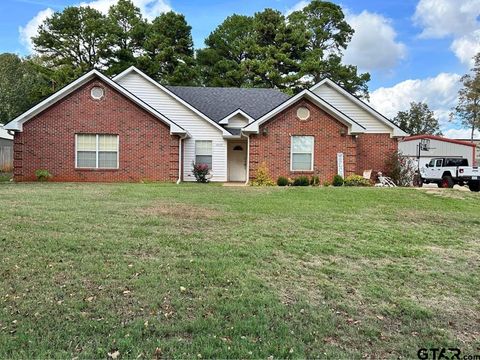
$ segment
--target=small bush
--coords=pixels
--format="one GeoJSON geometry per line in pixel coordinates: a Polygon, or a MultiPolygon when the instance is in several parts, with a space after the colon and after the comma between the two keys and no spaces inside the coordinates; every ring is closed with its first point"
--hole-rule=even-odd
{"type": "Polygon", "coordinates": [[[342,176],[337,174],[337,175],[334,176],[332,183],[332,185],[337,187],[339,186],[343,186],[344,182],[344,180],[342,176]]]}
{"type": "Polygon", "coordinates": [[[293,186],[308,186],[310,185],[310,181],[308,177],[306,176],[300,176],[296,178],[295,178],[293,182],[293,186]]]}
{"type": "Polygon", "coordinates": [[[310,185],[315,186],[319,186],[320,184],[320,180],[318,176],[315,175],[311,177],[310,181],[310,185]]]}
{"type": "Polygon", "coordinates": [[[44,169],[40,169],[35,171],[35,174],[37,181],[42,181],[40,182],[48,181],[52,176],[49,172],[49,171],[44,169]]]}
{"type": "Polygon", "coordinates": [[[346,177],[344,183],[345,186],[369,186],[371,185],[370,181],[366,179],[359,175],[353,174],[346,177]]]}
{"type": "Polygon", "coordinates": [[[277,181],[277,185],[280,186],[288,186],[289,184],[289,182],[287,178],[282,176],[278,177],[277,181]]]}
{"type": "Polygon", "coordinates": [[[210,182],[208,177],[210,170],[208,164],[204,164],[200,163],[201,164],[195,164],[193,161],[192,164],[193,170],[192,170],[197,182],[204,183],[210,182]]]}
{"type": "Polygon", "coordinates": [[[385,165],[386,175],[390,177],[394,181],[397,186],[404,186],[408,187],[413,185],[416,171],[417,170],[414,161],[406,157],[400,152],[392,152],[386,160],[385,165]]]}
{"type": "Polygon", "coordinates": [[[251,185],[254,186],[274,186],[275,184],[273,180],[271,179],[266,162],[263,162],[259,167],[256,172],[256,175],[254,180],[252,180],[251,185]]]}
{"type": "Polygon", "coordinates": [[[328,187],[331,186],[331,182],[327,181],[324,181],[323,184],[324,187],[328,187]]]}

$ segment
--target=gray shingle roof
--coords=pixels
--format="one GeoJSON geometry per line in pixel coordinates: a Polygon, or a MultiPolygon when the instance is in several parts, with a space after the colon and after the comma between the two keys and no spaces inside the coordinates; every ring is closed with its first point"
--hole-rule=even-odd
{"type": "Polygon", "coordinates": [[[167,86],[168,89],[210,118],[217,123],[230,114],[238,109],[240,109],[255,119],[259,118],[288,99],[288,95],[276,89],[256,88],[232,88],[210,87],[195,87],[173,86],[167,86]]]}

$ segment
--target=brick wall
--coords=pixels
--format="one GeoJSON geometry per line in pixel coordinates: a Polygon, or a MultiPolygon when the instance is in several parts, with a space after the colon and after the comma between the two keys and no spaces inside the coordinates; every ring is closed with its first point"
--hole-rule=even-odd
{"type": "Polygon", "coordinates": [[[321,181],[330,181],[337,172],[337,153],[344,152],[345,176],[355,173],[357,165],[356,155],[357,151],[355,138],[347,134],[347,127],[307,100],[301,100],[260,126],[260,134],[251,136],[250,145],[250,179],[254,178],[257,169],[265,160],[271,176],[275,181],[279,176],[294,177],[301,175],[318,175],[321,181]],[[315,137],[314,146],[314,161],[313,172],[290,172],[290,151],[291,139],[292,135],[309,135],[315,137]],[[305,105],[310,111],[310,118],[305,121],[298,119],[296,114],[297,108],[305,105]],[[268,134],[263,134],[264,128],[268,134]]]}
{"type": "Polygon", "coordinates": [[[100,181],[104,182],[152,180],[165,181],[175,181],[178,176],[178,137],[170,135],[169,127],[103,82],[97,79],[86,84],[23,125],[23,132],[15,134],[14,145],[14,180],[19,181],[28,181],[35,180],[35,169],[47,169],[53,176],[53,181],[100,181]],[[75,133],[119,134],[119,170],[95,170],[75,169],[75,133]],[[93,86],[102,86],[105,90],[105,97],[100,100],[93,100],[90,95],[90,91],[93,86]]]}
{"type": "Polygon", "coordinates": [[[398,150],[398,138],[390,138],[390,134],[363,134],[358,136],[357,141],[357,162],[358,160],[357,173],[362,174],[364,170],[368,170],[372,169],[372,179],[379,172],[385,172],[385,162],[391,153],[398,150]]]}

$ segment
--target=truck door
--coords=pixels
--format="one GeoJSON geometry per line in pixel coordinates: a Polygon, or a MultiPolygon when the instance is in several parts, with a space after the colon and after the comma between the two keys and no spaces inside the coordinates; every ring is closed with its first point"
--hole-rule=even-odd
{"type": "Polygon", "coordinates": [[[433,178],[438,179],[440,179],[443,173],[443,159],[435,159],[435,164],[433,172],[433,178]]]}

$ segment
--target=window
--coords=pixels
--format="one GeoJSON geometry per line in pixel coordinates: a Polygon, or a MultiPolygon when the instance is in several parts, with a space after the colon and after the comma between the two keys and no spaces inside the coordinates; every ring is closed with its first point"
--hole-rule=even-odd
{"type": "Polygon", "coordinates": [[[432,161],[431,159],[428,165],[430,167],[434,167],[435,161],[433,158],[432,161]]]}
{"type": "Polygon", "coordinates": [[[310,110],[306,107],[299,107],[297,110],[297,116],[299,119],[304,121],[309,119],[310,115],[310,110]]]}
{"type": "Polygon", "coordinates": [[[313,171],[313,160],[314,136],[292,136],[291,141],[291,171],[313,171]]]}
{"type": "Polygon", "coordinates": [[[453,167],[462,166],[468,166],[468,159],[458,158],[447,158],[445,161],[445,166],[448,167],[455,166],[453,167]]]}
{"type": "Polygon", "coordinates": [[[438,167],[442,167],[443,159],[437,159],[436,162],[435,166],[438,167]]]}
{"type": "Polygon", "coordinates": [[[96,100],[99,100],[103,98],[105,93],[103,88],[96,86],[91,89],[91,97],[96,100]]]}
{"type": "Polygon", "coordinates": [[[195,163],[198,164],[207,164],[210,170],[211,168],[212,170],[212,141],[206,140],[197,140],[195,143],[195,163]]]}
{"type": "Polygon", "coordinates": [[[118,135],[90,134],[76,134],[76,168],[88,168],[111,169],[118,169],[118,157],[119,139],[118,135]]]}

